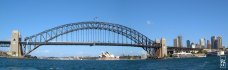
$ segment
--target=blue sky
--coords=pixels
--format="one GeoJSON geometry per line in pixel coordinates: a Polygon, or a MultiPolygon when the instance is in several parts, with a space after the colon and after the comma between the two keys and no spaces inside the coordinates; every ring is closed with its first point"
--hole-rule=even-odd
{"type": "MultiPolygon", "coordinates": [[[[45,30],[56,26],[73,22],[88,21],[93,21],[93,17],[100,17],[96,20],[101,21],[116,23],[127,26],[136,30],[147,36],[152,39],[159,38],[163,37],[167,39],[167,44],[173,46],[173,40],[176,36],[181,35],[183,36],[183,41],[185,46],[186,40],[190,40],[196,43],[202,38],[210,39],[210,37],[214,35],[218,36],[219,35],[223,37],[223,45],[228,46],[228,34],[227,30],[228,22],[228,0],[47,0],[25,0],[21,1],[5,0],[0,0],[0,40],[9,40],[11,35],[12,30],[19,30],[23,37],[27,37],[45,30]]],[[[127,54],[131,55],[136,54],[142,54],[143,50],[142,48],[116,47],[107,47],[97,46],[93,47],[83,46],[72,47],[64,46],[42,46],[33,52],[32,55],[43,56],[96,56],[102,52],[100,51],[109,51],[114,54],[117,55],[127,54]]]]}

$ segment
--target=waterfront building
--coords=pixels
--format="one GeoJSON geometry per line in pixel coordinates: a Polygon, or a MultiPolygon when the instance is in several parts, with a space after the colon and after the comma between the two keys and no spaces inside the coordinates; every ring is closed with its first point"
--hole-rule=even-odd
{"type": "Polygon", "coordinates": [[[199,43],[200,47],[198,48],[205,48],[205,44],[206,46],[205,42],[206,43],[204,38],[201,38],[200,41],[200,45],[199,43]]]}
{"type": "Polygon", "coordinates": [[[196,48],[196,45],[193,43],[191,43],[191,48],[196,48]]]}
{"type": "Polygon", "coordinates": [[[174,40],[174,47],[179,47],[178,40],[176,37],[174,40]]]}
{"type": "Polygon", "coordinates": [[[211,49],[211,44],[209,40],[207,40],[207,49],[211,49]]]}
{"type": "Polygon", "coordinates": [[[182,40],[182,36],[178,36],[178,41],[179,47],[183,47],[182,40]]]}
{"type": "Polygon", "coordinates": [[[187,48],[191,48],[191,44],[190,40],[187,40],[186,42],[187,44],[187,48]]]}
{"type": "MultiPolygon", "coordinates": [[[[106,51],[107,52],[103,52],[98,56],[101,58],[108,58],[104,60],[110,60],[110,58],[116,58],[119,59],[119,56],[115,56],[112,54],[106,51]]],[[[111,59],[111,60],[112,60],[113,59],[111,59]]]]}

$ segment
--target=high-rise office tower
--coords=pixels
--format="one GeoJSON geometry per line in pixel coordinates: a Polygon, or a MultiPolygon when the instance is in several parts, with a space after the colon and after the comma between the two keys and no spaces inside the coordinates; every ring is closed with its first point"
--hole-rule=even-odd
{"type": "Polygon", "coordinates": [[[176,37],[174,40],[174,47],[179,47],[178,40],[176,37]]]}
{"type": "Polygon", "coordinates": [[[211,44],[209,40],[207,40],[207,49],[211,49],[211,44]]]}
{"type": "Polygon", "coordinates": [[[212,49],[216,49],[215,42],[216,41],[216,37],[214,36],[212,36],[211,39],[211,47],[212,49]]]}
{"type": "Polygon", "coordinates": [[[205,48],[205,44],[206,46],[205,42],[206,43],[204,38],[201,38],[200,41],[200,47],[198,48],[205,48]]]}
{"type": "Polygon", "coordinates": [[[178,41],[179,47],[183,47],[182,40],[182,36],[178,36],[178,41]]]}
{"type": "Polygon", "coordinates": [[[219,36],[217,38],[217,49],[219,49],[223,48],[222,43],[222,38],[223,37],[219,36]]]}
{"type": "Polygon", "coordinates": [[[187,47],[187,48],[191,48],[191,44],[190,40],[188,40],[186,41],[187,47]]]}
{"type": "Polygon", "coordinates": [[[214,42],[214,49],[217,49],[218,47],[218,42],[217,38],[214,42]]]}

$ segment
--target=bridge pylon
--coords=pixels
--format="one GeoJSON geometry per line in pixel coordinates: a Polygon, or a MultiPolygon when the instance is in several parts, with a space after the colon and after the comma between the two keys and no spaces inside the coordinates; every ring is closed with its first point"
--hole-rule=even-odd
{"type": "Polygon", "coordinates": [[[8,55],[15,57],[22,57],[23,56],[22,49],[22,45],[20,43],[21,40],[19,31],[15,30],[12,32],[12,34],[10,46],[10,52],[9,50],[8,55]]]}
{"type": "Polygon", "coordinates": [[[163,58],[167,56],[167,52],[166,39],[165,38],[161,38],[161,39],[159,43],[160,44],[159,47],[155,48],[155,54],[156,58],[163,58]]]}

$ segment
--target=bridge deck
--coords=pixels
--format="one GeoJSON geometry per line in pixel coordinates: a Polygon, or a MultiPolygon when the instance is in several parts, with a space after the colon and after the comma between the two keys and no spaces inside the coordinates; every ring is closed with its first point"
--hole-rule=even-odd
{"type": "MultiPolygon", "coordinates": [[[[21,42],[21,44],[30,45],[83,45],[96,46],[96,45],[99,46],[125,46],[140,47],[148,47],[155,48],[159,46],[154,46],[139,44],[134,44],[120,43],[108,43],[94,42],[21,42]]],[[[0,41],[0,44],[6,44],[4,45],[9,44],[10,46],[10,41],[0,41]]]]}
{"type": "Polygon", "coordinates": [[[0,47],[9,47],[10,45],[10,41],[0,41],[0,47]]]}
{"type": "Polygon", "coordinates": [[[25,42],[21,42],[22,44],[31,45],[83,45],[96,46],[96,45],[99,46],[125,46],[140,47],[147,47],[156,48],[156,46],[143,45],[141,44],[142,45],[138,44],[134,44],[120,43],[108,43],[94,42],[27,42],[29,43],[25,42]]]}
{"type": "MultiPolygon", "coordinates": [[[[139,44],[133,44],[119,43],[107,43],[93,42],[21,42],[21,44],[32,45],[82,45],[97,46],[124,46],[139,47],[147,47],[156,48],[156,46],[141,45],[139,44]]],[[[168,51],[171,50],[203,50],[199,48],[191,48],[181,47],[183,48],[179,47],[171,47],[169,46],[167,47],[168,51]]],[[[10,41],[0,41],[0,45],[3,45],[0,47],[9,47],[10,43],[10,41]]]]}
{"type": "Polygon", "coordinates": [[[10,41],[0,41],[0,44],[10,44],[10,41]]]}

